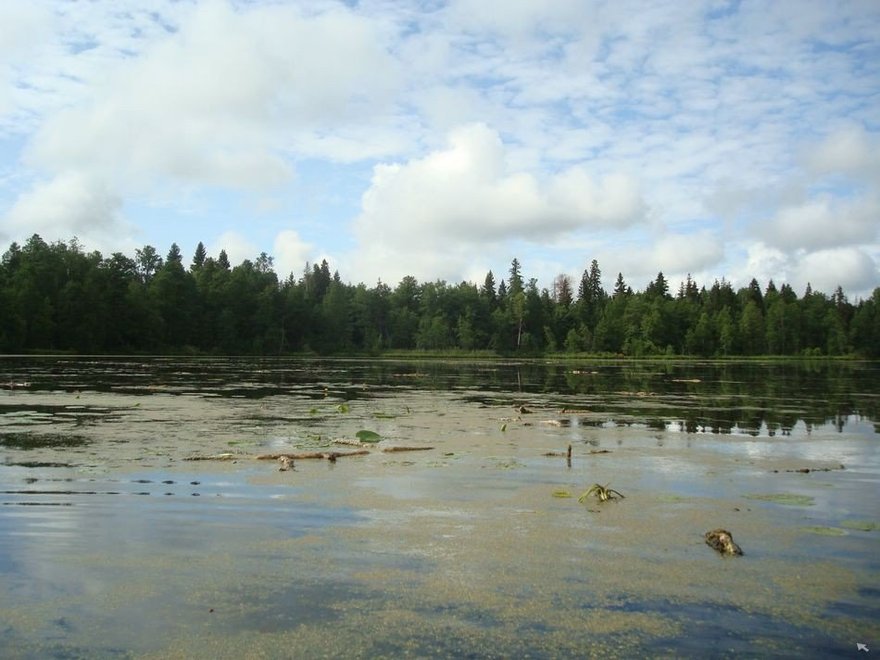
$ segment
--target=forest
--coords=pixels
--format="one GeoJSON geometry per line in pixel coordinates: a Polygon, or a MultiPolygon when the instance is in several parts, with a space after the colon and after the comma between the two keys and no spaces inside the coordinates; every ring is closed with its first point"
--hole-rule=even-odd
{"type": "Polygon", "coordinates": [[[593,259],[578,282],[563,274],[555,278],[551,289],[539,289],[535,279],[526,279],[518,259],[513,259],[505,280],[488,271],[482,283],[420,282],[408,275],[393,288],[380,281],[374,286],[346,284],[327,262],[306,266],[301,276],[279,278],[267,253],[233,266],[223,250],[215,259],[200,242],[188,266],[175,243],[164,258],[150,245],[136,250],[133,258],[117,252],[106,258],[98,251],[86,252],[76,239],[48,243],[35,233],[23,246],[12,242],[0,261],[0,353],[158,354],[381,354],[393,351],[455,352],[534,356],[552,354],[634,356],[839,356],[880,357],[880,287],[867,299],[850,302],[839,286],[831,295],[808,288],[800,296],[786,284],[752,282],[736,290],[724,279],[703,286],[689,278],[674,292],[661,272],[641,290],[634,290],[619,273],[612,291],[603,289],[600,265],[593,259]]]}

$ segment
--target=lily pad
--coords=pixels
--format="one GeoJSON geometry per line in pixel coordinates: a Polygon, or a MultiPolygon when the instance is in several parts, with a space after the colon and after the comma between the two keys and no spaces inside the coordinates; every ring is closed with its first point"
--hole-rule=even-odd
{"type": "Polygon", "coordinates": [[[817,526],[805,526],[800,528],[802,531],[823,536],[842,536],[846,535],[846,531],[835,527],[817,526]]]}
{"type": "Polygon", "coordinates": [[[336,406],[336,411],[343,414],[351,412],[350,411],[350,407],[347,403],[343,403],[336,406]]]}
{"type": "Polygon", "coordinates": [[[880,523],[869,521],[847,520],[840,523],[840,526],[848,529],[852,529],[860,531],[880,531],[880,523]]]}
{"type": "Polygon", "coordinates": [[[814,498],[810,496],[800,495],[788,493],[771,493],[769,494],[750,494],[743,496],[748,499],[766,501],[784,505],[799,506],[810,506],[814,504],[814,498]]]}
{"type": "Polygon", "coordinates": [[[365,443],[375,443],[379,442],[382,438],[379,434],[373,431],[367,430],[361,430],[356,433],[356,436],[360,442],[365,443]]]}

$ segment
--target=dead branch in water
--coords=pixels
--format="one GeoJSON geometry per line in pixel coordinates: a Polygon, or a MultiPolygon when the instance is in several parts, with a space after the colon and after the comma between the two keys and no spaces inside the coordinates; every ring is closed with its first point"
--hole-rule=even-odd
{"type": "Polygon", "coordinates": [[[256,460],[276,460],[285,457],[293,461],[297,460],[316,459],[325,459],[334,462],[339,458],[351,456],[370,454],[369,450],[364,450],[345,452],[317,452],[295,453],[284,453],[264,454],[256,456],[256,460]]]}
{"type": "Polygon", "coordinates": [[[195,456],[187,457],[181,460],[188,461],[222,461],[235,460],[241,458],[247,458],[244,456],[239,454],[229,453],[221,453],[219,454],[200,456],[195,456]]]}
{"type": "Polygon", "coordinates": [[[392,446],[390,447],[383,447],[381,451],[388,453],[396,452],[417,451],[431,450],[435,448],[431,446],[392,446]]]}

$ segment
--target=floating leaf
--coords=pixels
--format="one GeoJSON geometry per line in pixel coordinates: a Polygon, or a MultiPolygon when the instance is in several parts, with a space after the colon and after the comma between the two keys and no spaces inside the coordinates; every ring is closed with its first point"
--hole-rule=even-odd
{"type": "Polygon", "coordinates": [[[379,442],[382,438],[379,434],[373,431],[367,430],[361,430],[356,433],[356,437],[363,443],[375,443],[379,442]]]}
{"type": "Polygon", "coordinates": [[[507,423],[503,423],[501,427],[501,432],[506,432],[507,427],[507,423]]]}
{"type": "Polygon", "coordinates": [[[337,404],[336,411],[339,413],[348,413],[350,410],[349,404],[343,403],[338,405],[337,404]]]}
{"type": "Polygon", "coordinates": [[[571,498],[572,494],[568,491],[563,489],[553,491],[552,496],[555,498],[571,498]]]}
{"type": "Polygon", "coordinates": [[[743,496],[748,499],[767,501],[783,505],[804,506],[809,506],[814,504],[814,498],[809,496],[786,493],[778,493],[774,494],[750,494],[743,496]]]}
{"type": "Polygon", "coordinates": [[[852,529],[860,531],[880,531],[880,523],[869,521],[847,520],[840,523],[840,526],[848,529],[852,529]]]}
{"type": "Polygon", "coordinates": [[[376,419],[392,419],[396,418],[396,415],[391,414],[382,412],[374,412],[372,416],[376,419]]]}

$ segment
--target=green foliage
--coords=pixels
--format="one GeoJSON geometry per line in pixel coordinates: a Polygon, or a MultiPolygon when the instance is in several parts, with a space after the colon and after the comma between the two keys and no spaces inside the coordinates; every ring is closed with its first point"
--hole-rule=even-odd
{"type": "Polygon", "coordinates": [[[553,281],[553,291],[538,288],[536,279],[525,279],[519,260],[513,258],[508,279],[497,282],[490,271],[480,286],[471,283],[421,282],[406,276],[393,288],[380,281],[373,287],[345,284],[325,260],[279,282],[271,256],[264,253],[233,267],[222,250],[214,259],[199,242],[189,268],[184,267],[180,248],[173,243],[164,259],[149,245],[135,250],[135,255],[86,253],[76,239],[49,244],[35,234],[22,246],[12,242],[0,261],[0,352],[70,351],[83,353],[198,352],[207,354],[370,353],[417,349],[435,354],[484,353],[532,355],[559,352],[637,356],[690,355],[704,357],[750,355],[857,355],[880,358],[880,288],[868,299],[852,305],[839,287],[830,297],[809,287],[800,299],[787,283],[778,288],[771,281],[763,293],[756,279],[736,292],[723,278],[706,290],[688,277],[673,298],[662,272],[641,292],[634,292],[619,273],[610,296],[602,286],[599,264],[594,259],[583,273],[575,300],[568,275],[561,275],[553,281]]]}

